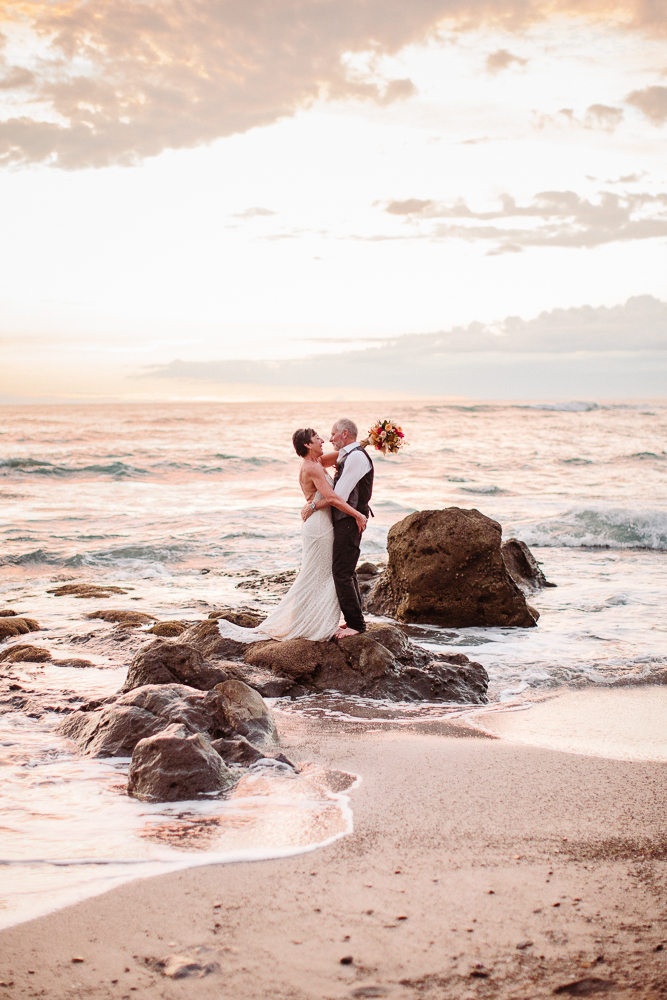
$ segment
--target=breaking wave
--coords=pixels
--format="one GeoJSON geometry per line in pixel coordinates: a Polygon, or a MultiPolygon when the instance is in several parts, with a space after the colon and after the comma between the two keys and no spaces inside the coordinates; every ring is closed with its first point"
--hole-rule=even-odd
{"type": "Polygon", "coordinates": [[[667,550],[667,510],[655,508],[634,509],[581,506],[536,523],[516,525],[510,530],[528,545],[542,546],[597,547],[619,549],[639,548],[644,549],[667,550]]]}

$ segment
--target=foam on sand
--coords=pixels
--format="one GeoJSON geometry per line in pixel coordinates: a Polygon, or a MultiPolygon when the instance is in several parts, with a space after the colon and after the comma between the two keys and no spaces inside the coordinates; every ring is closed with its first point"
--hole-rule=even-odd
{"type": "Polygon", "coordinates": [[[636,687],[567,691],[554,698],[517,710],[480,713],[471,720],[477,728],[510,742],[593,756],[636,761],[667,761],[667,686],[642,686],[636,687]]]}

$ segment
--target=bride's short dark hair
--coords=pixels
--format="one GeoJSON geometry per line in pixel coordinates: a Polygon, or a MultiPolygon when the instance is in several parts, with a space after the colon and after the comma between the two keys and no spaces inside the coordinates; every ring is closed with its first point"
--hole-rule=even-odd
{"type": "Polygon", "coordinates": [[[317,432],[311,428],[302,429],[304,428],[295,431],[292,438],[293,445],[298,456],[305,458],[309,454],[306,445],[311,443],[313,437],[317,432]]]}

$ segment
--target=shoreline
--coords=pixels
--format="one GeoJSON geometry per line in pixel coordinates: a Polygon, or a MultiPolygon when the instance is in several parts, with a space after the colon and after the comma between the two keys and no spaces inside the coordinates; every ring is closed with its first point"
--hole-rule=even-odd
{"type": "Polygon", "coordinates": [[[430,722],[392,728],[277,714],[284,752],[293,757],[362,776],[350,796],[355,828],[350,835],[312,853],[268,861],[201,866],[125,884],[101,895],[1,932],[0,996],[100,997],[309,998],[384,996],[396,998],[550,997],[558,987],[586,979],[616,984],[611,995],[653,998],[663,993],[667,922],[660,897],[667,883],[667,857],[663,813],[667,768],[664,763],[620,761],[510,743],[487,735],[451,734],[451,724],[430,722]],[[153,961],[176,953],[218,963],[221,971],[184,982],[163,976],[153,961]]]}

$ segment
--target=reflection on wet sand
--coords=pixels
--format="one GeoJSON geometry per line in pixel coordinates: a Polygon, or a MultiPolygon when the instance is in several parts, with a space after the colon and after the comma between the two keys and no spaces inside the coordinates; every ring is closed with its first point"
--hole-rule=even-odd
{"type": "Polygon", "coordinates": [[[667,761],[667,686],[641,686],[567,691],[526,708],[470,714],[469,721],[483,731],[511,742],[594,756],[637,761],[667,761]]]}

